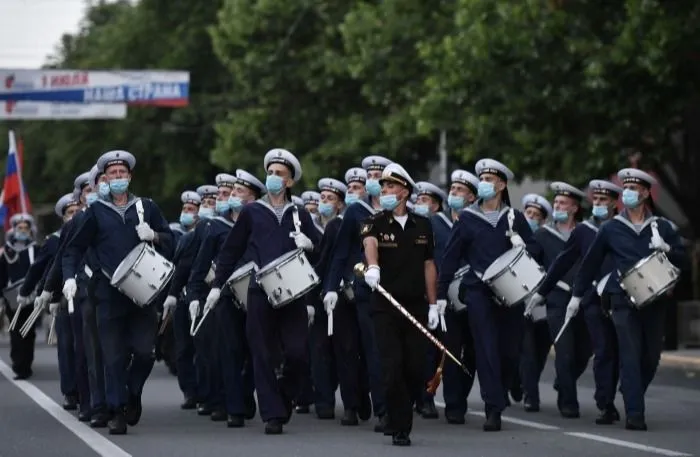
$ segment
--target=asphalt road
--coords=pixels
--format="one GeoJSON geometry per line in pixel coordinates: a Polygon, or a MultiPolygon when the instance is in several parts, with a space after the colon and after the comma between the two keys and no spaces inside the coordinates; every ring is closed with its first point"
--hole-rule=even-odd
{"type": "MultiPolygon", "coordinates": [[[[127,436],[109,437],[103,430],[95,431],[77,421],[70,412],[62,411],[55,348],[38,344],[34,368],[35,376],[29,381],[11,381],[12,373],[8,366],[9,348],[6,339],[0,339],[0,431],[0,457],[84,457],[99,455],[109,457],[190,457],[196,455],[216,455],[256,457],[329,457],[392,456],[451,457],[462,455],[473,457],[589,457],[627,457],[648,455],[681,456],[700,455],[700,428],[697,420],[700,409],[700,372],[662,367],[647,396],[649,432],[632,432],[624,430],[623,425],[598,426],[592,423],[597,413],[592,399],[593,385],[590,370],[581,379],[579,393],[582,417],[576,420],[563,419],[557,414],[552,386],[552,362],[548,364],[541,387],[542,412],[527,414],[517,404],[506,411],[503,431],[499,433],[482,433],[481,403],[476,385],[470,401],[475,410],[468,415],[466,425],[447,425],[443,419],[427,420],[416,417],[411,448],[397,448],[390,445],[390,438],[374,433],[370,422],[354,427],[342,427],[337,421],[319,421],[312,415],[295,415],[282,436],[265,436],[258,417],[241,429],[227,429],[225,425],[179,409],[181,398],[176,382],[161,363],[157,365],[145,389],[143,418],[138,426],[130,428],[127,436]]],[[[622,402],[619,398],[616,405],[622,410],[622,402]]]]}

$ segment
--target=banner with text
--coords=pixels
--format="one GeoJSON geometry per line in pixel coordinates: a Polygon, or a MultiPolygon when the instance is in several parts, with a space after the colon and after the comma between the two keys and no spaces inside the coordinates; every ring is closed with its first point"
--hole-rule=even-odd
{"type": "Polygon", "coordinates": [[[4,101],[0,103],[0,120],[95,120],[124,119],[127,115],[127,105],[123,104],[88,104],[66,103],[34,102],[18,102],[4,101]]]}
{"type": "Polygon", "coordinates": [[[175,71],[94,71],[72,70],[22,70],[0,69],[0,101],[23,101],[90,104],[97,103],[113,103],[134,106],[183,107],[188,105],[189,97],[189,72],[175,71]]]}

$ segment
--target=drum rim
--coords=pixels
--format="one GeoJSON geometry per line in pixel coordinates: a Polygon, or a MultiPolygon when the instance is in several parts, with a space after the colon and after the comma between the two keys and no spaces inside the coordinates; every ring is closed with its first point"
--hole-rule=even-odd
{"type": "MultiPolygon", "coordinates": [[[[297,248],[282,255],[267,264],[256,272],[256,279],[261,278],[265,275],[270,271],[273,271],[274,267],[278,267],[290,262],[294,258],[300,255],[304,254],[303,249],[297,248]]],[[[308,262],[308,258],[304,255],[306,261],[308,262]]]]}
{"type": "Polygon", "coordinates": [[[227,284],[232,283],[244,277],[252,272],[257,272],[258,270],[257,265],[254,261],[250,261],[235,270],[231,275],[227,281],[227,284]],[[238,272],[238,276],[236,275],[238,272]]]}
{"type": "Polygon", "coordinates": [[[676,277],[675,279],[661,289],[657,291],[641,303],[636,303],[636,298],[634,302],[631,296],[627,289],[623,288],[623,289],[630,300],[631,304],[636,308],[642,308],[649,304],[658,298],[665,293],[674,286],[680,279],[680,277],[676,277]]]}
{"type": "MultiPolygon", "coordinates": [[[[284,301],[277,304],[276,305],[271,302],[269,296],[267,297],[268,301],[272,307],[276,309],[284,306],[292,302],[292,301],[301,299],[305,295],[314,288],[320,284],[320,277],[317,275],[316,281],[312,284],[307,287],[300,292],[297,298],[289,298],[284,301]]],[[[264,290],[261,284],[260,288],[264,290]]]]}
{"type": "Polygon", "coordinates": [[[126,278],[128,273],[130,272],[134,265],[138,264],[145,254],[147,245],[145,242],[141,242],[130,251],[124,259],[119,263],[112,276],[110,283],[112,286],[117,287],[126,278]],[[122,266],[124,262],[134,250],[139,249],[141,250],[133,263],[129,266],[129,270],[119,276],[117,274],[122,266]]]}
{"type": "Polygon", "coordinates": [[[635,272],[644,265],[649,262],[654,258],[658,256],[663,256],[664,260],[673,267],[674,270],[680,271],[676,266],[671,263],[667,256],[664,252],[658,251],[654,251],[653,253],[643,258],[638,261],[623,274],[619,278],[620,284],[630,275],[635,272]]]}
{"type": "Polygon", "coordinates": [[[507,272],[507,269],[520,259],[527,252],[525,248],[521,246],[519,246],[510,249],[502,254],[496,259],[492,263],[492,264],[496,262],[501,257],[514,249],[518,249],[517,255],[501,270],[492,277],[488,278],[486,277],[486,273],[491,266],[491,265],[487,268],[482,277],[482,281],[486,282],[495,280],[499,278],[507,272]]]}

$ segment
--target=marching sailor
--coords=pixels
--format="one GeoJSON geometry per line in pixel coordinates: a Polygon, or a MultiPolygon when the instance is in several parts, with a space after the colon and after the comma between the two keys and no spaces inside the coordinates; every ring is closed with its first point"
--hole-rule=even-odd
{"type": "Polygon", "coordinates": [[[16,313],[19,313],[14,329],[10,330],[10,355],[13,371],[17,380],[24,380],[32,376],[32,365],[34,356],[35,338],[35,330],[33,326],[26,338],[22,338],[19,331],[32,312],[28,299],[23,298],[22,303],[19,302],[18,289],[35,259],[35,244],[34,240],[35,226],[32,215],[21,213],[15,215],[10,219],[11,233],[6,234],[6,240],[4,250],[0,259],[0,283],[3,287],[3,296],[6,303],[6,311],[8,319],[12,321],[16,313]],[[16,307],[10,306],[12,302],[17,302],[16,307]]]}
{"type": "Polygon", "coordinates": [[[197,188],[196,191],[201,197],[201,203],[199,207],[198,213],[199,219],[210,219],[216,216],[215,212],[218,193],[218,187],[214,185],[202,185],[197,188]]]}
{"type": "MultiPolygon", "coordinates": [[[[523,407],[526,412],[538,412],[540,408],[539,382],[548,357],[552,343],[547,317],[546,308],[538,305],[528,316],[530,318],[525,320],[523,342],[520,363],[520,378],[524,395],[523,407]]],[[[523,213],[534,233],[538,233],[538,229],[543,226],[548,218],[552,213],[552,206],[544,197],[532,193],[524,196],[522,200],[523,213]]],[[[573,261],[567,265],[573,265],[573,261]]]]}
{"type": "MultiPolygon", "coordinates": [[[[427,182],[416,182],[416,202],[411,211],[430,219],[434,236],[435,244],[443,248],[447,241],[453,222],[443,213],[443,206],[448,198],[446,193],[434,184],[427,182]]],[[[434,419],[439,417],[434,401],[434,394],[423,389],[421,397],[416,401],[416,410],[424,419],[434,419]]],[[[425,377],[426,383],[430,381],[434,375],[436,369],[440,363],[441,353],[434,345],[427,346],[425,377]]],[[[444,322],[446,309],[437,309],[444,322]]],[[[435,259],[440,259],[442,251],[434,250],[435,259]]],[[[442,331],[436,329],[433,334],[442,338],[442,331]]],[[[435,261],[436,267],[439,261],[435,261]]]]}
{"type": "Polygon", "coordinates": [[[364,280],[357,279],[352,282],[354,265],[363,260],[362,245],[360,234],[361,224],[365,219],[381,210],[379,199],[381,188],[379,182],[384,168],[392,162],[382,156],[369,156],[362,160],[362,167],[367,173],[365,189],[370,199],[366,198],[358,182],[348,188],[350,202],[357,198],[355,202],[349,204],[344,214],[338,233],[324,286],[324,296],[323,301],[326,308],[336,306],[342,281],[346,284],[353,283],[353,294],[355,298],[355,307],[360,331],[361,355],[363,362],[360,367],[360,379],[363,384],[368,380],[371,394],[371,405],[368,404],[366,395],[362,392],[358,409],[358,415],[361,420],[368,420],[373,410],[378,421],[374,428],[375,432],[383,433],[386,425],[385,408],[385,399],[378,351],[376,343],[374,326],[370,314],[369,298],[371,291],[364,280]]]}
{"type": "Polygon", "coordinates": [[[200,221],[200,207],[202,203],[202,195],[206,195],[206,186],[200,186],[201,194],[194,191],[184,191],[181,195],[182,208],[179,220],[186,233],[179,238],[173,260],[175,268],[171,281],[169,291],[163,305],[164,309],[163,317],[172,316],[173,335],[175,340],[176,366],[178,385],[184,397],[184,402],[179,406],[184,410],[194,410],[197,406],[197,402],[203,400],[203,395],[199,388],[194,362],[195,352],[193,339],[190,333],[190,324],[188,308],[188,303],[185,299],[184,289],[190,274],[191,268],[198,251],[203,230],[196,230],[200,221]]]}
{"type": "MultiPolygon", "coordinates": [[[[298,249],[306,251],[312,264],[315,260],[314,252],[319,240],[318,231],[314,226],[309,213],[291,202],[291,188],[302,176],[301,164],[293,154],[283,149],[272,149],[264,156],[264,165],[267,172],[266,185],[267,195],[242,209],[219,254],[215,277],[204,307],[211,306],[219,300],[222,288],[246,252],[250,250],[249,258],[262,268],[280,257],[298,249]]],[[[255,384],[261,417],[266,424],[265,434],[280,434],[292,415],[292,402],[300,392],[304,373],[308,371],[308,318],[305,297],[301,296],[286,305],[276,309],[272,308],[265,293],[251,280],[247,306],[246,329],[254,365],[255,384]]]]}
{"type": "Polygon", "coordinates": [[[141,400],[142,390],[154,364],[153,351],[157,327],[155,306],[139,306],[112,286],[109,279],[123,259],[141,242],[152,242],[159,251],[169,258],[172,253],[172,236],[168,224],[157,205],[151,200],[134,196],[128,190],[135,162],[134,156],[127,151],[115,150],[103,154],[97,161],[98,170],[107,176],[111,195],[105,199],[98,199],[87,209],[75,234],[66,248],[63,259],[63,293],[67,300],[73,300],[77,291],[75,275],[88,248],[93,247],[100,269],[92,275],[98,278],[95,284],[96,310],[106,374],[107,403],[114,415],[108,424],[110,434],[126,434],[127,424],[133,426],[139,422],[142,410],[141,400]]]}
{"type": "Polygon", "coordinates": [[[304,208],[316,219],[319,215],[319,206],[321,202],[321,193],[311,190],[308,191],[304,191],[301,195],[301,200],[302,198],[304,208]]]}
{"type": "MultiPolygon", "coordinates": [[[[470,373],[475,373],[476,366],[473,340],[470,327],[468,314],[465,307],[449,299],[445,319],[447,330],[442,336],[444,343],[448,350],[454,354],[462,354],[461,361],[470,373]]],[[[450,424],[464,424],[467,410],[467,401],[474,382],[474,377],[467,374],[455,364],[448,363],[444,366],[443,387],[443,396],[445,404],[445,419],[450,424]]],[[[476,200],[479,179],[470,172],[459,169],[452,172],[450,190],[447,200],[450,211],[450,230],[459,217],[460,211],[466,206],[472,205],[476,200]]],[[[442,267],[441,262],[443,254],[449,235],[443,239],[434,222],[433,229],[435,233],[435,260],[439,275],[442,267]]]]}
{"type": "Polygon", "coordinates": [[[664,252],[672,264],[683,269],[688,265],[688,258],[677,233],[668,221],[653,214],[653,202],[651,198],[651,187],[657,183],[652,176],[638,169],[626,168],[617,173],[623,185],[622,201],[625,209],[599,228],[598,232],[583,260],[575,280],[572,297],[567,308],[567,314],[573,315],[577,313],[584,295],[597,275],[607,254],[612,255],[615,267],[605,290],[610,293],[612,316],[618,339],[620,363],[620,376],[626,415],[626,428],[630,430],[647,430],[645,418],[645,393],[656,372],[663,346],[664,322],[665,310],[660,302],[656,300],[640,308],[636,307],[620,286],[618,281],[621,274],[626,273],[640,261],[656,251],[664,252]]]}
{"type": "MultiPolygon", "coordinates": [[[[430,221],[426,218],[407,211],[406,204],[412,192],[417,186],[403,167],[397,164],[389,164],[384,168],[380,182],[382,187],[380,201],[384,211],[365,220],[361,229],[364,251],[368,266],[365,275],[365,282],[374,290],[379,283],[395,298],[423,325],[429,322],[431,328],[437,328],[439,317],[436,302],[436,288],[437,274],[433,257],[433,233],[430,221]]],[[[391,431],[393,445],[410,446],[414,403],[418,399],[425,380],[425,339],[415,326],[393,307],[384,296],[375,291],[371,296],[372,317],[383,369],[388,421],[384,432],[391,431]]]]}
{"type": "Polygon", "coordinates": [[[293,195],[290,198],[291,203],[292,203],[299,209],[304,209],[305,205],[303,200],[299,196],[293,195]]]}
{"type": "MultiPolygon", "coordinates": [[[[593,367],[595,386],[594,398],[601,414],[596,418],[596,423],[600,425],[612,424],[620,418],[614,403],[619,377],[617,340],[613,323],[606,315],[595,287],[591,285],[585,292],[582,302],[585,321],[591,341],[594,354],[593,367]]],[[[600,180],[591,180],[589,186],[593,206],[591,218],[576,226],[562,251],[550,265],[545,279],[528,304],[528,308],[536,306],[543,301],[543,296],[548,296],[560,280],[565,277],[571,266],[580,261],[588,250],[600,228],[601,224],[615,216],[618,198],[622,191],[620,187],[608,181],[600,180]]],[[[614,266],[611,256],[606,256],[603,265],[599,268],[596,283],[603,284],[603,278],[607,278],[614,266]]]]}
{"type": "Polygon", "coordinates": [[[444,252],[440,274],[438,294],[439,301],[447,299],[447,289],[461,263],[472,267],[462,278],[460,292],[461,301],[468,304],[469,319],[475,346],[477,370],[482,398],[485,404],[486,421],[483,426],[484,431],[497,431],[501,429],[501,414],[507,405],[507,389],[513,384],[518,367],[523,328],[522,305],[500,306],[495,304],[492,291],[480,279],[486,269],[497,259],[512,248],[524,246],[530,251],[536,249],[531,229],[522,213],[510,207],[507,184],[515,176],[504,164],[491,159],[482,159],[476,163],[476,174],[480,177],[477,202],[464,210],[455,224],[444,252]]]}

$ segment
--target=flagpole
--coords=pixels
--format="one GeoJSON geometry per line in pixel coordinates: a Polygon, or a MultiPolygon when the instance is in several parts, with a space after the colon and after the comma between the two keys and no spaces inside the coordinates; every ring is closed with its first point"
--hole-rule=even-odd
{"type": "Polygon", "coordinates": [[[21,212],[27,214],[27,207],[26,203],[24,185],[23,186],[22,168],[23,164],[21,163],[23,158],[20,153],[17,141],[13,130],[9,130],[10,140],[10,147],[14,146],[16,157],[17,171],[18,175],[20,198],[20,202],[21,212]]]}

